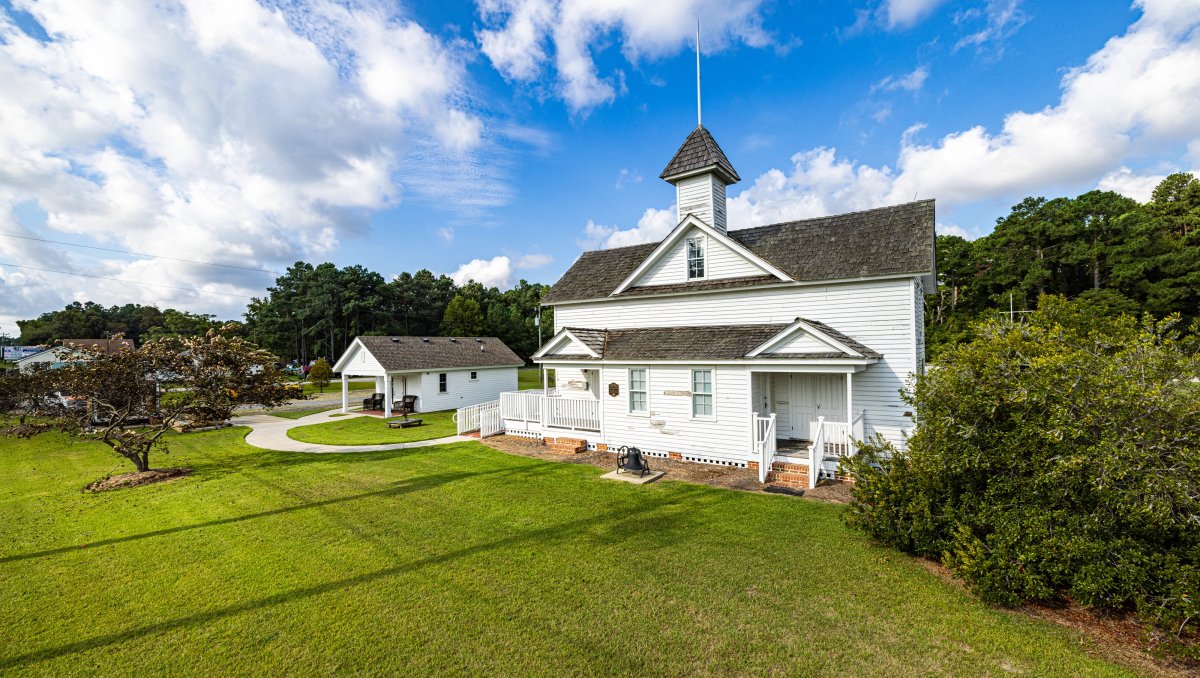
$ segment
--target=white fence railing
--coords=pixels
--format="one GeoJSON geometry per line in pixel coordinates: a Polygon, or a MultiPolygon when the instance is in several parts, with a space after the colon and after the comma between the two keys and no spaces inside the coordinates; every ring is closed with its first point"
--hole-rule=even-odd
{"type": "Polygon", "coordinates": [[[542,394],[541,390],[505,393],[501,393],[500,408],[501,415],[505,420],[522,422],[528,425],[536,424],[542,427],[600,432],[600,401],[587,398],[566,398],[552,395],[548,396],[542,394]]]}
{"type": "Polygon", "coordinates": [[[480,437],[484,438],[504,432],[503,431],[503,421],[500,415],[499,407],[494,407],[489,409],[485,409],[480,412],[480,437]]]}
{"type": "Polygon", "coordinates": [[[759,461],[759,476],[760,482],[766,482],[767,475],[773,462],[777,444],[776,435],[776,414],[772,413],[768,417],[754,416],[754,449],[759,461]]]}
{"type": "Polygon", "coordinates": [[[521,421],[527,423],[540,423],[542,419],[542,407],[543,395],[540,391],[527,391],[512,393],[502,393],[500,403],[501,416],[507,420],[521,421]]]}
{"type": "Polygon", "coordinates": [[[481,430],[481,436],[486,435],[482,433],[481,427],[483,414],[487,412],[495,411],[499,420],[500,401],[491,401],[457,409],[453,418],[456,423],[458,436],[472,431],[481,430]]]}

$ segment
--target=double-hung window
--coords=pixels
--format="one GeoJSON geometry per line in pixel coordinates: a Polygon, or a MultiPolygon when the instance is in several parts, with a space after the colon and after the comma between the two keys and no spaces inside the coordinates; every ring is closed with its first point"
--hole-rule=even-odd
{"type": "Polygon", "coordinates": [[[692,417],[712,417],[714,412],[713,393],[713,375],[711,369],[693,369],[692,374],[692,417]]]}
{"type": "Polygon", "coordinates": [[[470,380],[475,382],[478,378],[478,373],[475,371],[471,371],[470,374],[470,380]]]}
{"type": "Polygon", "coordinates": [[[629,411],[632,413],[639,413],[643,414],[648,413],[648,385],[647,370],[644,368],[634,368],[629,370],[629,411]]]}
{"type": "Polygon", "coordinates": [[[447,378],[447,373],[439,373],[439,385],[438,387],[439,393],[445,393],[448,391],[447,378]]]}
{"type": "Polygon", "coordinates": [[[702,237],[694,237],[686,239],[687,269],[687,277],[689,280],[694,279],[701,279],[705,277],[705,239],[702,237]]]}

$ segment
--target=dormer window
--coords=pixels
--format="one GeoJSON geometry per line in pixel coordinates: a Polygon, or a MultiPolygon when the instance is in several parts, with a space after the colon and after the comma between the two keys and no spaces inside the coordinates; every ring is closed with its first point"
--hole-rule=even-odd
{"type": "Polygon", "coordinates": [[[705,278],[705,241],[703,237],[695,237],[686,239],[687,265],[687,276],[688,280],[699,279],[705,278]]]}

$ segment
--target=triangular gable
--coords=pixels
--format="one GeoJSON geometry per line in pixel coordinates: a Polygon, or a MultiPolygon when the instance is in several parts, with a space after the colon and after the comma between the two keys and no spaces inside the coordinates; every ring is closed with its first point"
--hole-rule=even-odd
{"type": "Polygon", "coordinates": [[[368,357],[368,361],[378,366],[378,362],[362,342],[356,337],[347,349],[331,368],[334,373],[340,373],[345,371],[358,364],[366,362],[360,359],[364,355],[368,357]]]}
{"type": "Polygon", "coordinates": [[[868,358],[873,357],[807,321],[798,320],[750,352],[746,357],[767,357],[773,355],[805,355],[839,353],[848,358],[868,358]]]}
{"type": "Polygon", "coordinates": [[[790,281],[791,278],[774,266],[756,255],[744,246],[689,213],[633,272],[622,281],[610,295],[614,296],[638,284],[665,258],[673,254],[677,254],[683,246],[682,241],[689,232],[700,231],[709,238],[707,258],[711,261],[714,246],[722,248],[734,256],[750,264],[764,275],[771,275],[783,281],[790,281]]]}
{"type": "Polygon", "coordinates": [[[601,356],[570,330],[563,328],[530,358],[537,358],[547,355],[576,355],[586,358],[600,358],[601,356]]]}

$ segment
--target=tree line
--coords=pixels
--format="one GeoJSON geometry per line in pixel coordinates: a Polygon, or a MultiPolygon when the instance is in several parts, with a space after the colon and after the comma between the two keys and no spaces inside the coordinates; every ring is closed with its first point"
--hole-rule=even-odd
{"type": "MultiPolygon", "coordinates": [[[[328,262],[316,266],[299,261],[278,278],[265,297],[253,299],[245,315],[247,337],[282,357],[304,360],[320,357],[336,360],[357,335],[461,336],[497,336],[522,357],[527,358],[539,348],[536,322],[542,297],[550,286],[520,281],[506,292],[471,281],[461,286],[445,275],[436,275],[427,269],[401,274],[386,282],[383,276],[358,265],[339,268],[328,262]]],[[[551,310],[540,311],[547,330],[553,327],[551,310]]]]}
{"type": "Polygon", "coordinates": [[[1154,190],[1150,201],[1143,204],[1113,192],[1092,191],[1073,198],[1028,197],[1012,208],[1009,214],[998,219],[993,233],[973,241],[950,235],[937,237],[938,288],[926,298],[926,348],[935,361],[939,348],[971,339],[974,321],[1010,311],[1030,312],[1043,294],[1062,295],[1083,305],[1091,313],[1103,317],[1148,313],[1161,317],[1177,312],[1186,319],[1200,318],[1200,182],[1191,174],[1179,173],[1168,176],[1154,190]]]}
{"type": "MultiPolygon", "coordinates": [[[[75,302],[61,310],[45,313],[34,319],[16,321],[21,332],[18,341],[24,345],[50,345],[62,339],[102,338],[120,334],[139,345],[159,338],[185,336],[203,336],[211,329],[224,326],[228,322],[217,320],[212,314],[197,314],[171,309],[161,310],[153,306],[134,304],[106,307],[89,301],[85,303],[75,302]]],[[[236,333],[236,323],[231,329],[236,333]]]]}

